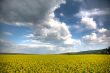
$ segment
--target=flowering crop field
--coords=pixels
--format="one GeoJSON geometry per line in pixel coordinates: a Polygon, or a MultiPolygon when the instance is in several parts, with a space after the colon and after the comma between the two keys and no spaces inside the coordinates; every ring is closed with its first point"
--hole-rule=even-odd
{"type": "Polygon", "coordinates": [[[10,54],[5,55],[1,54],[3,55],[0,55],[0,73],[110,73],[110,55],[97,55],[93,54],[89,55],[88,54],[84,55],[24,55],[26,54],[22,55],[8,55],[10,54]]]}

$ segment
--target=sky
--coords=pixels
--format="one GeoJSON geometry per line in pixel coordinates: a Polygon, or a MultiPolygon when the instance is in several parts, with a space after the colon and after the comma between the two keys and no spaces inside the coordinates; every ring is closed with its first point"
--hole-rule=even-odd
{"type": "Polygon", "coordinates": [[[67,52],[74,52],[90,50],[96,50],[106,48],[110,45],[110,0],[0,0],[0,53],[23,53],[42,54],[62,53],[67,52]]]}

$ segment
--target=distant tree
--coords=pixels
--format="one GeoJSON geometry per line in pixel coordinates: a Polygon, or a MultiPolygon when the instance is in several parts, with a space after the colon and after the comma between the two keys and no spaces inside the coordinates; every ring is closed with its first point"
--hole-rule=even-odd
{"type": "Polygon", "coordinates": [[[105,54],[108,54],[108,48],[105,49],[105,54]]]}
{"type": "Polygon", "coordinates": [[[110,45],[107,50],[108,54],[110,54],[110,45]]]}

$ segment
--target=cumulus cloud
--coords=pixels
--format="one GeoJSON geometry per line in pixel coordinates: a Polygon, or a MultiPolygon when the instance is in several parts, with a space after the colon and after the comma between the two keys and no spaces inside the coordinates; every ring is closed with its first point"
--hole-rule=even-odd
{"type": "Polygon", "coordinates": [[[83,45],[84,43],[86,48],[90,48],[91,50],[95,49],[99,49],[104,48],[110,45],[110,30],[105,28],[101,28],[97,29],[95,32],[89,33],[91,34],[86,35],[85,34],[82,38],[83,45]]]}
{"type": "Polygon", "coordinates": [[[93,18],[87,17],[82,17],[81,22],[81,24],[83,24],[88,28],[92,29],[96,29],[97,25],[95,21],[94,22],[93,18]]]}
{"type": "Polygon", "coordinates": [[[91,33],[93,34],[83,36],[83,39],[87,41],[88,42],[92,42],[90,41],[94,42],[98,42],[97,35],[96,33],[91,33]]]}
{"type": "MultiPolygon", "coordinates": [[[[101,9],[99,8],[93,8],[89,10],[82,8],[81,8],[78,13],[77,13],[73,16],[80,18],[82,20],[80,21],[83,25],[84,24],[88,27],[94,29],[96,29],[97,25],[95,19],[94,21],[94,17],[99,16],[101,16],[110,15],[110,9],[108,8],[101,9]]],[[[102,18],[97,19],[100,20],[102,18]]]]}
{"type": "Polygon", "coordinates": [[[77,13],[73,16],[75,16],[79,18],[81,18],[81,22],[80,20],[81,24],[84,24],[87,28],[92,29],[96,29],[97,28],[97,24],[96,21],[95,21],[93,16],[96,16],[109,14],[107,11],[101,10],[97,8],[95,8],[90,10],[82,9],[77,13]]]}
{"type": "Polygon", "coordinates": [[[91,44],[100,45],[107,44],[109,46],[110,41],[110,37],[108,36],[106,35],[108,34],[104,34],[96,33],[98,34],[94,33],[89,34],[91,35],[86,35],[82,37],[83,41],[87,44],[91,44]]]}
{"type": "Polygon", "coordinates": [[[15,47],[17,48],[18,47],[22,49],[28,48],[33,49],[44,48],[48,50],[52,50],[67,51],[71,49],[72,51],[73,46],[81,44],[80,40],[77,40],[73,39],[68,27],[66,24],[67,23],[60,22],[55,16],[54,12],[58,7],[59,9],[60,5],[65,3],[65,1],[63,0],[30,0],[9,0],[3,0],[1,1],[0,2],[0,20],[1,22],[12,23],[18,26],[30,26],[31,24],[31,29],[32,27],[34,31],[31,33],[27,35],[24,36],[28,39],[30,39],[27,41],[26,39],[25,43],[17,44],[15,47]],[[31,43],[27,42],[30,41],[31,43]],[[32,42],[33,40],[34,42],[34,43],[32,42]],[[40,42],[40,43],[38,42],[39,40],[40,42]]]}
{"type": "Polygon", "coordinates": [[[34,40],[38,40],[45,43],[49,43],[54,46],[52,47],[55,51],[57,49],[54,48],[57,48],[58,49],[59,47],[61,51],[61,47],[63,51],[65,49],[66,50],[71,48],[75,45],[80,45],[81,44],[80,40],[77,40],[73,39],[71,34],[69,30],[67,25],[65,23],[61,23],[61,22],[52,18],[49,18],[48,22],[44,23],[48,26],[44,27],[40,26],[36,26],[40,28],[36,29],[36,31],[35,31],[31,34],[26,35],[26,37],[31,39],[34,40]]]}
{"type": "Polygon", "coordinates": [[[98,32],[103,33],[107,32],[108,30],[104,28],[100,28],[102,29],[98,29],[98,32]]]}

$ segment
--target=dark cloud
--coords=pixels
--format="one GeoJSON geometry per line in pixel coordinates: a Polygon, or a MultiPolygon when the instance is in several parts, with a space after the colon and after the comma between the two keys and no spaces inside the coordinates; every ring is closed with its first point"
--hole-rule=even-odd
{"type": "Polygon", "coordinates": [[[83,4],[82,2],[82,7],[88,9],[99,8],[104,9],[105,8],[109,8],[110,6],[110,0],[84,0],[83,4]]]}
{"type": "Polygon", "coordinates": [[[0,53],[3,53],[10,52],[13,47],[13,44],[10,42],[6,40],[0,39],[0,53]]]}
{"type": "Polygon", "coordinates": [[[48,16],[49,12],[50,10],[51,12],[52,7],[53,7],[62,1],[60,0],[0,0],[0,21],[9,22],[30,22],[34,23],[32,22],[36,23],[37,21],[37,24],[40,20],[40,23],[42,19],[43,20],[48,16]]]}

